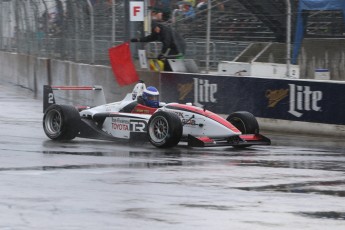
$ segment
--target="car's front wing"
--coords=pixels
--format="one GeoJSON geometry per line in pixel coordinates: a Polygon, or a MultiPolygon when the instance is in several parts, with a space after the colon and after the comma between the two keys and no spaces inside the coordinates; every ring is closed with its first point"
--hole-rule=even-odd
{"type": "Polygon", "coordinates": [[[188,135],[188,146],[191,147],[207,147],[228,146],[233,146],[244,147],[254,145],[270,145],[271,143],[270,139],[260,134],[243,134],[245,135],[240,135],[231,137],[226,139],[216,140],[218,139],[212,139],[208,137],[205,136],[197,137],[190,135],[188,135]]]}

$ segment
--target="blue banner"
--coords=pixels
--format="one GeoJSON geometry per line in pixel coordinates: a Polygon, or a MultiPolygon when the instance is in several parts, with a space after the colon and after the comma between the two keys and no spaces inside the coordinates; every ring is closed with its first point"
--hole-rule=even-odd
{"type": "Polygon", "coordinates": [[[345,8],[345,1],[343,0],[300,0],[299,3],[299,10],[340,10],[344,10],[345,8]]]}
{"type": "Polygon", "coordinates": [[[345,83],[339,83],[323,82],[303,80],[273,79],[250,77],[240,77],[220,76],[193,74],[167,73],[161,73],[160,77],[161,85],[161,100],[165,102],[193,103],[193,104],[219,114],[229,114],[236,111],[247,111],[252,113],[257,117],[298,121],[320,123],[345,125],[345,83]]]}
{"type": "Polygon", "coordinates": [[[304,27],[306,23],[307,17],[302,17],[302,12],[305,10],[311,11],[312,10],[316,11],[333,10],[339,10],[343,12],[343,18],[345,15],[345,0],[300,0],[299,3],[297,14],[297,21],[295,34],[294,45],[291,64],[297,64],[297,60],[300,48],[301,48],[302,42],[304,35],[305,30],[304,27]]]}

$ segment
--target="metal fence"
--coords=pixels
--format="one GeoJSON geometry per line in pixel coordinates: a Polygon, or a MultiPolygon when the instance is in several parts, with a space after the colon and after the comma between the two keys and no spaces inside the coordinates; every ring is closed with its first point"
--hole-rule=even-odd
{"type": "MultiPolygon", "coordinates": [[[[119,0],[108,1],[72,0],[64,1],[58,0],[0,0],[0,50],[11,51],[44,57],[96,64],[109,64],[107,50],[111,47],[124,41],[129,36],[129,32],[126,28],[127,25],[125,11],[125,0],[119,0]]],[[[239,53],[239,47],[246,46],[247,42],[239,42],[213,41],[211,47],[211,61],[215,61],[219,59],[229,60],[233,59],[235,55],[239,53]]],[[[203,64],[205,57],[205,43],[203,35],[192,39],[186,38],[188,44],[187,57],[196,59],[203,64]]],[[[143,48],[158,55],[160,44],[156,43],[150,43],[143,48]]],[[[183,25],[184,20],[179,20],[174,25],[181,25],[179,31],[185,34],[187,30],[183,31],[183,25]]]]}
{"type": "MultiPolygon", "coordinates": [[[[130,36],[137,33],[142,35],[144,28],[143,23],[135,27],[138,31],[129,31],[127,0],[0,0],[0,50],[72,61],[95,64],[109,64],[108,55],[108,49],[113,46],[129,39],[130,36]]],[[[216,63],[222,60],[232,60],[252,42],[285,42],[284,36],[277,36],[277,31],[284,31],[286,24],[284,20],[279,24],[270,27],[264,20],[265,12],[256,13],[247,9],[244,3],[250,1],[232,0],[211,0],[212,13],[210,25],[211,31],[210,51],[209,60],[212,67],[216,67],[216,63]]],[[[176,0],[171,0],[172,13],[169,22],[178,32],[184,36],[187,42],[186,58],[194,58],[202,67],[205,63],[207,22],[207,10],[196,11],[193,17],[184,17],[178,7],[176,0]]],[[[320,12],[310,15],[310,27],[306,29],[315,37],[320,35],[320,31],[332,36],[344,34],[344,28],[340,29],[342,20],[341,15],[325,12],[324,19],[320,12]],[[318,19],[313,21],[313,17],[318,19]]],[[[262,1],[252,1],[269,8],[272,3],[277,4],[275,8],[279,14],[279,18],[285,18],[284,1],[266,0],[262,1]]],[[[158,53],[160,44],[156,43],[141,45],[149,52],[158,53]]],[[[146,3],[153,2],[148,0],[142,0],[146,3]]],[[[150,11],[145,11],[147,17],[150,11]]],[[[133,45],[132,50],[138,47],[133,45]]],[[[298,0],[292,0],[294,4],[298,0]]]]}
{"type": "Polygon", "coordinates": [[[51,58],[71,60],[79,62],[94,63],[107,61],[106,50],[117,42],[123,41],[124,27],[124,1],[102,1],[80,0],[70,0],[66,1],[56,0],[0,0],[0,50],[12,51],[51,58]]]}

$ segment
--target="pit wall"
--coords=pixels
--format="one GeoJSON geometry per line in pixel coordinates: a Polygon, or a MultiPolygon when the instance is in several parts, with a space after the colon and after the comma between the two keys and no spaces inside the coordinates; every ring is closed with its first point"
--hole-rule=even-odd
{"type": "MultiPolygon", "coordinates": [[[[345,81],[326,81],[290,79],[276,79],[261,77],[243,77],[199,74],[165,73],[159,74],[155,72],[139,71],[140,80],[144,80],[146,84],[157,86],[161,90],[161,101],[186,103],[191,102],[212,111],[225,117],[232,112],[243,110],[253,113],[258,119],[261,129],[282,132],[301,133],[332,136],[345,136],[345,87],[345,81]]],[[[76,85],[80,86],[93,85],[103,85],[107,103],[120,100],[133,89],[133,85],[121,87],[116,82],[110,67],[75,63],[68,61],[53,60],[26,55],[4,52],[0,52],[0,80],[26,88],[34,92],[40,100],[43,95],[43,85],[76,85]]]]}

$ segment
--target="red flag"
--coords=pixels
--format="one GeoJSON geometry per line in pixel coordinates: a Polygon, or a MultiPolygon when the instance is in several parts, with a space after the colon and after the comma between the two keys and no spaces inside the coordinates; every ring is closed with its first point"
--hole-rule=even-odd
{"type": "Polygon", "coordinates": [[[120,86],[128,85],[139,81],[139,78],[132,60],[129,46],[129,42],[126,42],[122,44],[109,49],[109,53],[110,61],[115,78],[120,86]]]}

